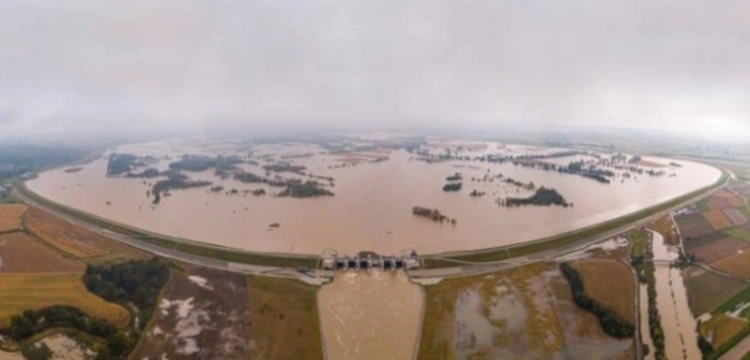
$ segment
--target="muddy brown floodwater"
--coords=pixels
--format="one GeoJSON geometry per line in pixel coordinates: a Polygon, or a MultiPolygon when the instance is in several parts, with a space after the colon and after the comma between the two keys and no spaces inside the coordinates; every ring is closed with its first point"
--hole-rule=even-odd
{"type": "MultiPolygon", "coordinates": [[[[596,224],[658,204],[710,184],[720,178],[720,171],[709,166],[686,161],[644,157],[648,161],[661,164],[678,163],[683,166],[659,168],[670,175],[654,177],[639,175],[630,178],[618,177],[609,185],[580,176],[517,166],[510,163],[496,164],[484,162],[455,160],[433,163],[416,160],[416,155],[403,150],[365,154],[335,155],[316,145],[304,144],[260,145],[252,147],[254,164],[247,163],[240,165],[244,170],[263,175],[264,156],[305,166],[308,173],[335,178],[334,196],[309,199],[281,198],[273,196],[281,189],[216,177],[213,169],[202,172],[184,172],[193,179],[211,181],[227,190],[236,189],[240,192],[235,196],[203,188],[175,190],[154,207],[146,194],[155,179],[106,178],[107,161],[103,158],[86,165],[78,172],[66,173],[63,168],[49,171],[26,183],[29,189],[46,198],[104,218],[154,232],[248,250],[316,254],[329,247],[350,255],[368,249],[383,254],[396,254],[411,247],[423,253],[489,248],[537,239],[596,224]],[[556,206],[501,207],[494,202],[501,197],[526,197],[530,192],[500,181],[472,182],[471,177],[481,178],[486,174],[501,174],[519,181],[554,188],[575,206],[568,208],[556,206]],[[411,215],[414,205],[435,209],[458,221],[456,225],[442,224],[411,215]],[[463,190],[448,194],[442,190],[448,176],[458,172],[463,175],[463,190]],[[241,192],[264,188],[270,195],[255,197],[241,192]],[[471,190],[486,192],[484,197],[469,197],[471,190]],[[370,162],[374,156],[389,156],[387,161],[370,162]]],[[[200,141],[190,142],[160,142],[129,145],[117,148],[115,152],[172,157],[154,165],[163,170],[181,154],[224,155],[247,155],[248,148],[234,145],[200,146],[200,141]]],[[[530,154],[549,153],[549,149],[521,147],[494,143],[487,143],[463,155],[472,156],[487,154],[530,154]]],[[[557,164],[582,158],[578,157],[553,159],[557,164]]],[[[283,173],[285,178],[294,178],[297,174],[283,173]]]]}
{"type": "Polygon", "coordinates": [[[640,284],[639,297],[640,326],[641,338],[644,346],[648,346],[650,352],[643,358],[646,360],[651,360],[655,359],[655,349],[650,331],[648,307],[649,307],[648,298],[648,286],[645,284],[640,284]]]}
{"type": "Polygon", "coordinates": [[[337,273],[332,284],[323,286],[318,295],[318,305],[326,352],[328,360],[377,360],[381,359],[404,360],[412,359],[417,340],[424,295],[418,285],[410,283],[405,273],[376,271],[344,272],[337,273]]]}
{"type": "MultiPolygon", "coordinates": [[[[666,354],[668,359],[700,359],[702,355],[697,345],[697,323],[688,305],[687,292],[681,270],[665,264],[655,263],[655,282],[657,298],[657,305],[661,319],[661,323],[664,333],[666,354]]],[[[675,260],[678,256],[677,247],[666,245],[662,236],[659,232],[650,231],[652,235],[652,245],[655,260],[675,260]]]]}

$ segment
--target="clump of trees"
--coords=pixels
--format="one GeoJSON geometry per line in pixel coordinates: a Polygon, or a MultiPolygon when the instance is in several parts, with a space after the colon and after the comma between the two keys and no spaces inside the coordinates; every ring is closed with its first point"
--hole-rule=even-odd
{"type": "Polygon", "coordinates": [[[158,204],[161,199],[162,193],[174,189],[184,189],[188,188],[209,186],[213,183],[209,181],[201,180],[195,181],[191,180],[185,175],[176,170],[170,170],[162,173],[161,175],[167,176],[167,179],[158,181],[152,186],[151,193],[154,197],[153,203],[158,204]]]}
{"type": "Polygon", "coordinates": [[[704,357],[710,354],[714,351],[714,349],[711,343],[704,338],[704,337],[699,335],[698,338],[698,346],[701,352],[704,357]]]}
{"type": "Polygon", "coordinates": [[[139,173],[129,173],[128,172],[127,177],[134,178],[155,178],[161,175],[158,169],[154,168],[148,168],[143,171],[139,173]]]}
{"type": "Polygon", "coordinates": [[[447,184],[443,187],[443,191],[446,192],[455,192],[460,191],[462,187],[462,183],[458,182],[459,183],[451,183],[447,184]]]}
{"type": "Polygon", "coordinates": [[[317,182],[310,181],[300,184],[291,184],[283,191],[276,196],[283,197],[306,198],[314,197],[327,196],[334,196],[334,193],[326,189],[317,186],[317,182]]]}
{"type": "Polygon", "coordinates": [[[413,215],[414,215],[431,219],[433,221],[442,223],[447,221],[454,225],[456,224],[457,220],[448,217],[443,214],[437,209],[431,209],[423,207],[415,206],[413,209],[413,215]]]}
{"type": "Polygon", "coordinates": [[[96,294],[109,301],[127,305],[133,305],[137,308],[141,327],[145,326],[153,312],[159,293],[169,277],[169,271],[165,263],[157,258],[147,260],[134,260],[114,265],[88,266],[82,280],[89,291],[96,294]]]}
{"type": "Polygon", "coordinates": [[[262,183],[266,180],[262,177],[250,172],[238,172],[234,174],[233,179],[245,183],[262,183]]]}
{"type": "Polygon", "coordinates": [[[233,156],[224,157],[220,155],[216,157],[212,157],[195,155],[185,155],[179,160],[169,164],[169,168],[173,170],[188,171],[205,171],[215,167],[218,176],[219,174],[236,169],[236,165],[243,162],[240,158],[233,156]]]}
{"type": "Polygon", "coordinates": [[[263,167],[264,170],[272,172],[289,172],[304,175],[304,171],[306,170],[306,167],[301,165],[295,165],[285,162],[278,163],[265,165],[263,167]]]}
{"type": "Polygon", "coordinates": [[[611,336],[618,338],[625,338],[634,336],[634,327],[623,323],[619,321],[615,313],[610,310],[605,308],[589,297],[585,292],[584,285],[579,273],[568,263],[560,263],[560,269],[570,284],[574,302],[580,307],[596,315],[599,320],[604,332],[611,336]]]}
{"type": "Polygon", "coordinates": [[[138,157],[134,155],[130,154],[120,154],[114,153],[109,156],[107,171],[107,176],[118,176],[130,172],[132,167],[138,162],[138,157]]]}
{"type": "Polygon", "coordinates": [[[532,196],[525,198],[517,198],[509,197],[501,200],[498,204],[510,207],[530,205],[545,206],[556,205],[565,207],[572,206],[554,189],[550,188],[540,187],[532,196]]]}
{"type": "Polygon", "coordinates": [[[481,197],[485,195],[485,192],[481,192],[475,189],[470,194],[471,197],[481,197]]]}
{"type": "MultiPolygon", "coordinates": [[[[61,327],[74,328],[100,338],[106,339],[107,343],[106,347],[99,350],[99,355],[95,358],[98,360],[125,359],[136,344],[138,338],[137,334],[117,329],[114,325],[103,319],[87,315],[77,308],[69,306],[53,306],[38,311],[26,310],[20,315],[14,315],[11,319],[11,325],[8,329],[2,330],[3,334],[8,336],[16,341],[21,341],[50,328],[61,327]]],[[[45,356],[52,355],[49,349],[29,347],[24,349],[24,356],[28,353],[31,358],[45,359],[45,356]]]]}
{"type": "Polygon", "coordinates": [[[456,174],[446,177],[446,181],[452,182],[457,181],[463,180],[462,179],[462,177],[460,173],[454,173],[456,174]]]}
{"type": "Polygon", "coordinates": [[[46,343],[42,343],[37,345],[33,344],[28,346],[24,346],[21,351],[23,357],[28,360],[48,360],[52,358],[53,353],[46,343]]]}

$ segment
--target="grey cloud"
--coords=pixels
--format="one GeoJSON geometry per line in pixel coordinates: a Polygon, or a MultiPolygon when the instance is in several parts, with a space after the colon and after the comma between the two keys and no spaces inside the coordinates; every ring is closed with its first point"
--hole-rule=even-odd
{"type": "Polygon", "coordinates": [[[6,133],[61,132],[90,127],[114,131],[125,128],[178,127],[198,129],[214,125],[290,125],[469,126],[524,125],[530,126],[603,125],[724,132],[747,131],[750,117],[750,26],[748,1],[589,1],[585,0],[401,1],[198,1],[194,0],[68,1],[0,0],[0,113],[12,110],[15,121],[1,124],[6,133]]]}

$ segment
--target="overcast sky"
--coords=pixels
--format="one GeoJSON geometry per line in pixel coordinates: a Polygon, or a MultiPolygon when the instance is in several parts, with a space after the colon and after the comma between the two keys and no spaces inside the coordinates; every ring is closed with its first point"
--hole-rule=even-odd
{"type": "Polygon", "coordinates": [[[109,1],[0,0],[0,135],[89,131],[115,131],[178,127],[195,130],[217,125],[348,126],[528,126],[532,127],[608,125],[622,127],[673,129],[702,134],[750,135],[750,1],[578,0],[539,1],[533,0],[379,0],[361,1],[287,0],[243,1],[145,0],[109,1]]]}

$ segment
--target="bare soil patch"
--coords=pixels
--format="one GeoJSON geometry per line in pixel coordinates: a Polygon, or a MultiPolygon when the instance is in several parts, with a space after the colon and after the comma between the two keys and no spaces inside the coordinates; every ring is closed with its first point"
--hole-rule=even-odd
{"type": "Polygon", "coordinates": [[[746,203],[743,198],[735,194],[725,190],[719,190],[711,196],[713,197],[722,198],[727,200],[732,207],[745,207],[746,203]]]}
{"type": "Polygon", "coordinates": [[[185,272],[174,272],[157,307],[150,326],[131,358],[136,359],[247,359],[254,358],[252,331],[253,320],[247,300],[247,289],[245,277],[239,274],[204,268],[188,268],[185,272]]]}
{"type": "Polygon", "coordinates": [[[722,211],[717,209],[718,210],[713,210],[703,213],[704,216],[711,225],[714,230],[721,230],[729,228],[733,226],[731,221],[725,217],[722,211]]]}
{"type": "Polygon", "coordinates": [[[710,234],[695,238],[687,239],[684,243],[685,249],[689,252],[695,249],[703,246],[708,245],[725,238],[727,235],[721,232],[713,232],[713,230],[710,234]]]}
{"type": "Polygon", "coordinates": [[[66,258],[61,254],[54,251],[40,244],[34,239],[22,232],[16,232],[14,233],[0,235],[0,273],[32,273],[55,272],[83,272],[86,266],[80,262],[66,258]]]}
{"type": "Polygon", "coordinates": [[[707,264],[711,264],[727,257],[735,255],[744,250],[750,248],[750,244],[735,238],[726,236],[718,240],[702,246],[690,250],[689,253],[695,255],[696,259],[707,264]]]}
{"type": "Polygon", "coordinates": [[[22,216],[28,207],[23,204],[0,204],[0,218],[18,218],[22,216]]]}
{"type": "Polygon", "coordinates": [[[635,313],[634,305],[635,297],[635,289],[633,281],[633,275],[628,266],[618,261],[597,259],[599,260],[591,260],[572,262],[571,266],[580,273],[584,284],[585,293],[592,299],[602,306],[614,312],[622,322],[630,325],[634,325],[635,313]]]}
{"type": "Polygon", "coordinates": [[[732,298],[733,296],[747,287],[747,283],[709,271],[696,267],[689,267],[684,273],[686,277],[685,282],[690,308],[697,317],[712,310],[732,298]]]}
{"type": "Polygon", "coordinates": [[[715,262],[711,266],[721,271],[748,279],[750,279],[750,251],[744,251],[744,252],[731,256],[719,261],[715,262]]]}
{"type": "Polygon", "coordinates": [[[744,224],[748,222],[748,220],[739,210],[735,209],[725,209],[723,211],[726,217],[730,219],[730,220],[735,226],[744,224]]]}
{"type": "Polygon", "coordinates": [[[32,233],[59,250],[76,257],[85,259],[96,258],[104,262],[112,262],[138,258],[149,258],[147,253],[72,224],[48,213],[35,208],[30,208],[23,217],[26,228],[32,233]]]}
{"type": "Polygon", "coordinates": [[[709,235],[715,231],[709,223],[705,219],[702,214],[694,214],[701,217],[701,220],[688,223],[686,222],[678,223],[680,230],[682,235],[685,240],[685,244],[688,244],[690,241],[702,236],[709,235]]]}
{"type": "Polygon", "coordinates": [[[679,226],[690,224],[698,223],[702,223],[705,222],[705,218],[703,217],[701,213],[695,212],[694,213],[684,214],[675,216],[675,220],[679,226]]]}
{"type": "Polygon", "coordinates": [[[712,195],[706,202],[706,203],[711,210],[715,210],[728,209],[733,207],[729,201],[727,199],[718,197],[713,197],[712,195]]]}
{"type": "Polygon", "coordinates": [[[0,204],[0,232],[7,232],[14,231],[20,229],[20,225],[21,223],[19,217],[27,210],[27,206],[22,204],[0,204]]]}
{"type": "Polygon", "coordinates": [[[14,231],[20,229],[20,219],[16,218],[0,218],[0,233],[3,232],[9,232],[14,231]]]}

